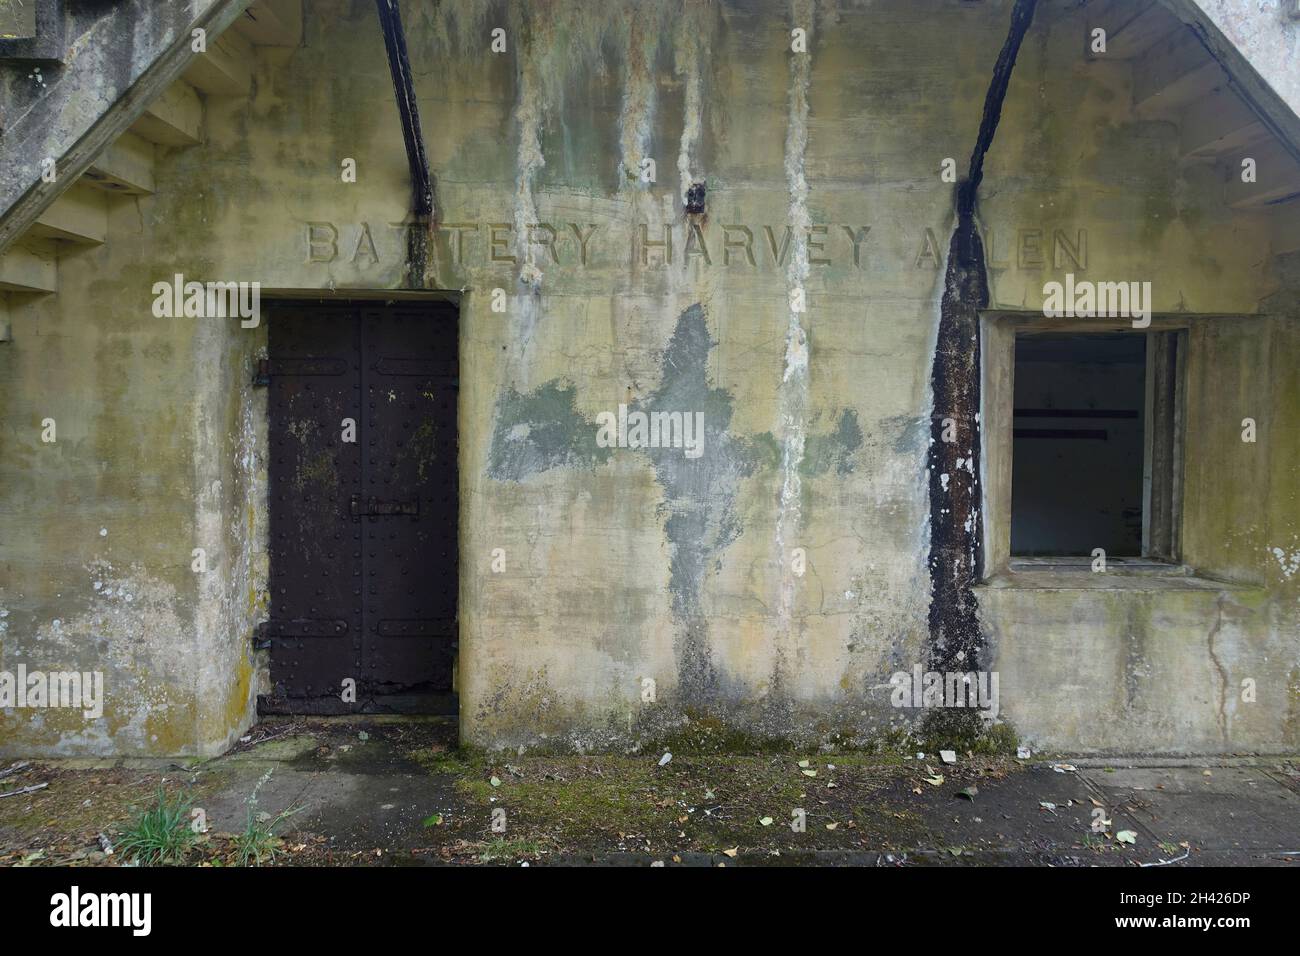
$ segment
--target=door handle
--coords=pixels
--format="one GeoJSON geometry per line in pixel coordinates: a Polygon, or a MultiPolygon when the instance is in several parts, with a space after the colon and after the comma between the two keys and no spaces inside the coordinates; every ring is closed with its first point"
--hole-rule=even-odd
{"type": "Polygon", "coordinates": [[[372,496],[363,501],[360,494],[355,493],[350,496],[350,512],[353,517],[368,516],[401,515],[419,515],[419,497],[407,501],[395,500],[382,500],[372,496]]]}

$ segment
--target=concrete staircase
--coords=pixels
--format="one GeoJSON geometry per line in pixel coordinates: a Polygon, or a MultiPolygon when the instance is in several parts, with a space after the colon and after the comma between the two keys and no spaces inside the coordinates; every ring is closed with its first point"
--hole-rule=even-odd
{"type": "Polygon", "coordinates": [[[30,297],[57,293],[60,259],[82,248],[109,242],[109,211],[113,203],[154,192],[154,164],[169,150],[188,148],[203,142],[205,109],[214,98],[252,96],[255,60],[261,47],[294,47],[302,40],[301,5],[297,0],[195,0],[187,4],[157,4],[122,3],[84,24],[67,17],[63,44],[43,50],[49,56],[33,58],[31,44],[19,48],[20,57],[0,39],[0,68],[8,99],[19,106],[7,119],[0,145],[9,181],[0,187],[0,342],[10,337],[10,310],[30,297]],[[155,42],[142,53],[137,49],[131,70],[108,83],[119,88],[117,98],[99,93],[105,78],[94,57],[79,51],[122,34],[133,38],[152,36],[155,42]],[[193,51],[193,29],[205,29],[205,51],[193,51]],[[155,21],[152,31],[139,29],[144,21],[155,21]]]}

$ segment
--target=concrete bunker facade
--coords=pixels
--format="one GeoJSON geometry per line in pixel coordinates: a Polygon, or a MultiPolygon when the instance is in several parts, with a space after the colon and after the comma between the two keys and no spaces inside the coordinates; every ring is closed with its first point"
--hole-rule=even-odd
{"type": "Polygon", "coordinates": [[[1012,3],[696,2],[406,5],[404,35],[436,190],[433,229],[411,219],[411,174],[384,43],[372,4],[309,0],[289,41],[267,43],[234,28],[138,118],[116,148],[149,156],[147,188],[108,191],[82,180],[5,251],[0,443],[0,670],[102,672],[103,709],[0,707],[0,754],[213,755],[243,734],[275,687],[257,626],[273,615],[268,390],[254,383],[284,302],[457,306],[458,650],[455,685],[463,741],[491,748],[631,749],[703,719],[755,737],[852,746],[913,726],[927,708],[893,706],[891,676],[944,662],[998,675],[999,717],[1034,747],[1100,753],[1286,752],[1300,748],[1300,200],[1283,200],[1296,162],[1284,128],[1243,116],[1239,142],[1205,129],[1194,72],[1216,97],[1237,95],[1221,63],[1183,62],[1189,28],[1174,17],[1123,56],[1091,55],[1086,40],[1104,8],[1042,1],[1017,53],[973,211],[989,292],[978,312],[974,407],[936,408],[934,378],[958,212],[944,160],[965,177],[1012,3]],[[1010,554],[1014,343],[1026,331],[1121,331],[1131,323],[1043,318],[1044,284],[1070,281],[1150,282],[1151,331],[1181,334],[1176,555],[1103,572],[1010,554]],[[978,543],[969,594],[978,647],[969,660],[947,656],[935,623],[934,555],[978,543]],[[260,321],[154,313],[155,285],[175,278],[260,284],[260,321]],[[953,418],[971,496],[958,541],[934,535],[954,473],[934,471],[933,437],[953,418]],[[1258,184],[1236,182],[1244,156],[1261,159],[1258,184]],[[806,52],[791,52],[791,30],[806,29],[806,52]]]}

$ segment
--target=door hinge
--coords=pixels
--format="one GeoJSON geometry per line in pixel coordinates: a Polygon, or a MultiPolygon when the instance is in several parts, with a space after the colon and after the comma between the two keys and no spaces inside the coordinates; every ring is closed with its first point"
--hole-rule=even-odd
{"type": "Polygon", "coordinates": [[[347,361],[335,358],[281,358],[277,359],[263,358],[256,361],[252,382],[254,386],[269,386],[272,376],[339,376],[347,373],[347,361]]]}
{"type": "Polygon", "coordinates": [[[270,649],[272,638],[319,638],[340,637],[346,634],[348,630],[347,622],[343,620],[328,620],[297,619],[293,620],[269,620],[261,622],[256,626],[254,634],[254,649],[270,649]]]}

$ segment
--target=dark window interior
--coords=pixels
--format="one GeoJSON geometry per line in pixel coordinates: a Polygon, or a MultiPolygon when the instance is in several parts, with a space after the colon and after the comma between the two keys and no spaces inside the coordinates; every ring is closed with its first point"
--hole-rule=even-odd
{"type": "Polygon", "coordinates": [[[1095,548],[1104,548],[1108,557],[1138,557],[1143,552],[1144,410],[1146,406],[1146,335],[1133,333],[1053,334],[1020,335],[1016,341],[1014,393],[1011,553],[1016,556],[1089,556],[1095,548]]]}

